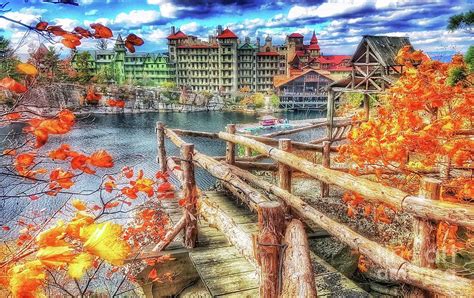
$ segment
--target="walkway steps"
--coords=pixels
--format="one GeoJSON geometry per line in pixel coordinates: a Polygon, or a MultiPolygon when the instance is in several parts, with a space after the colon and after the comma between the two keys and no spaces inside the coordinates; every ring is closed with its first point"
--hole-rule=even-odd
{"type": "MultiPolygon", "coordinates": [[[[206,248],[200,248],[190,251],[190,257],[203,281],[213,296],[218,297],[222,296],[229,297],[258,297],[258,280],[254,269],[238,252],[233,246],[228,246],[222,247],[218,245],[213,245],[206,248]]],[[[356,284],[319,257],[313,252],[311,252],[311,258],[315,274],[315,280],[319,297],[368,297],[371,296],[356,284]]],[[[204,193],[208,198],[219,206],[220,209],[230,216],[244,230],[249,233],[254,233],[258,231],[257,222],[257,216],[245,207],[237,203],[235,199],[222,192],[209,192],[204,193]]],[[[317,238],[326,235],[321,231],[317,231],[312,233],[310,241],[318,241],[317,238]]],[[[199,236],[207,237],[208,229],[201,229],[199,236]]]]}

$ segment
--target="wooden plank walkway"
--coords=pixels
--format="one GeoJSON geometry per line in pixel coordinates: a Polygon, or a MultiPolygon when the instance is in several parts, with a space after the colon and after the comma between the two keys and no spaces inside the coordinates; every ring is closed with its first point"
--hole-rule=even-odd
{"type": "MultiPolygon", "coordinates": [[[[189,257],[209,292],[209,297],[259,297],[259,282],[255,269],[245,258],[241,256],[237,249],[230,244],[223,233],[216,228],[211,226],[204,220],[200,218],[197,247],[189,252],[189,257]]],[[[349,279],[311,251],[311,258],[315,274],[315,279],[318,293],[318,297],[369,297],[370,295],[349,279]]],[[[225,193],[214,191],[209,191],[202,193],[235,221],[244,231],[250,234],[257,232],[257,215],[225,193]]],[[[169,215],[172,223],[177,222],[182,215],[182,210],[175,200],[163,201],[163,206],[169,215]]],[[[168,253],[176,251],[180,252],[184,250],[181,244],[182,238],[179,234],[164,253],[168,253]]],[[[325,237],[324,231],[317,230],[309,234],[311,241],[317,241],[319,237],[325,237]]]]}

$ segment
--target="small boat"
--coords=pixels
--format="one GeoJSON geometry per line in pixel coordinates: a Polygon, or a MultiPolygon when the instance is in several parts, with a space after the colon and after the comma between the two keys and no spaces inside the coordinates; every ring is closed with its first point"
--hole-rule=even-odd
{"type": "Polygon", "coordinates": [[[259,123],[261,126],[266,127],[278,125],[278,124],[283,123],[283,119],[279,119],[272,116],[270,116],[266,115],[268,116],[263,116],[260,122],[259,123]]]}

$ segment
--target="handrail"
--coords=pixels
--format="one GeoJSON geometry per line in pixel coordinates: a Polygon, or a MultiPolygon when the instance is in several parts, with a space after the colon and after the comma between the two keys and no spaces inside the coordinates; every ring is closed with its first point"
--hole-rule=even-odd
{"type": "Polygon", "coordinates": [[[318,165],[292,154],[267,145],[263,143],[243,136],[235,135],[219,131],[218,136],[223,140],[248,147],[277,161],[299,170],[313,177],[326,183],[337,185],[345,189],[359,193],[365,198],[373,201],[382,202],[401,210],[411,213],[419,217],[440,221],[447,221],[447,222],[467,227],[474,228],[474,207],[466,204],[455,203],[442,201],[428,200],[415,196],[412,196],[396,188],[385,186],[379,183],[345,173],[323,167],[322,165],[318,165]]]}
{"type": "MultiPolygon", "coordinates": [[[[179,129],[170,129],[175,133],[182,136],[199,137],[213,139],[220,139],[217,133],[202,132],[198,131],[179,129]]],[[[324,150],[322,145],[311,144],[300,142],[292,142],[292,146],[296,149],[312,151],[321,152],[324,150]]],[[[248,135],[244,135],[247,137],[256,140],[265,144],[274,146],[278,145],[278,139],[274,139],[269,137],[262,136],[248,135]]],[[[339,147],[334,146],[330,148],[332,152],[337,152],[339,147]]]]}

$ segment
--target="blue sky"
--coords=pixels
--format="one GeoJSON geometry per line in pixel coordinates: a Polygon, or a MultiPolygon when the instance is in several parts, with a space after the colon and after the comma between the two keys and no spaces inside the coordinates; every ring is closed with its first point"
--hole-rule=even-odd
{"type": "MultiPolygon", "coordinates": [[[[80,6],[45,4],[40,0],[11,0],[4,15],[31,24],[37,23],[40,19],[56,24],[61,24],[66,29],[71,29],[76,26],[86,26],[97,21],[112,28],[116,36],[120,32],[124,35],[132,32],[143,37],[146,43],[139,51],[166,51],[166,39],[171,25],[181,28],[185,33],[204,38],[215,32],[216,25],[220,24],[231,29],[242,38],[249,36],[253,41],[256,36],[264,38],[268,35],[272,35],[274,43],[283,43],[286,35],[293,32],[303,33],[308,41],[314,29],[317,34],[323,54],[351,54],[363,35],[371,34],[376,35],[408,36],[416,48],[422,49],[428,52],[449,51],[465,51],[469,45],[474,44],[472,35],[462,31],[449,32],[445,29],[449,16],[474,8],[474,0],[422,0],[258,0],[254,1],[248,0],[78,0],[80,6]]],[[[19,54],[24,54],[42,40],[37,37],[24,39],[25,30],[0,19],[0,34],[9,37],[18,49],[19,54]]],[[[91,41],[83,44],[82,49],[93,48],[95,43],[91,41]]],[[[62,49],[62,53],[67,53],[67,49],[62,49]]]]}

